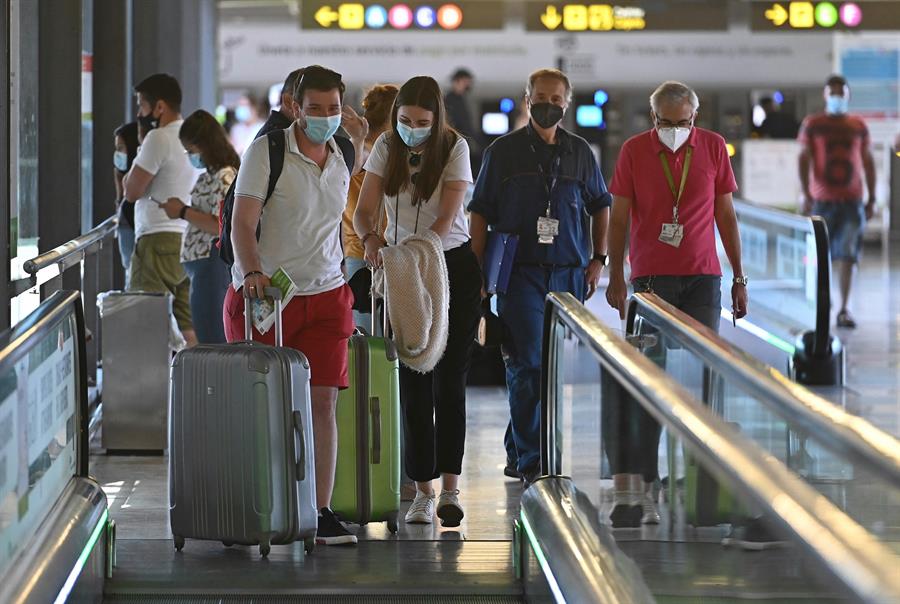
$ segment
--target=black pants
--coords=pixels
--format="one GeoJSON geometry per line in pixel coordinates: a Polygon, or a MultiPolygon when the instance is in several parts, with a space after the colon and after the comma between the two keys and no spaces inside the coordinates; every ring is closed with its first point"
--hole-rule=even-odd
{"type": "MultiPolygon", "coordinates": [[[[602,437],[612,474],[641,474],[645,482],[653,482],[658,476],[658,450],[661,431],[661,425],[606,371],[601,377],[602,410],[601,415],[602,437]]],[[[701,275],[680,277],[672,276],[647,277],[636,279],[633,284],[635,292],[652,292],[688,315],[714,330],[718,331],[721,308],[721,277],[701,275]]],[[[665,346],[661,341],[656,349],[645,352],[646,356],[665,368],[665,346]]]]}
{"type": "Polygon", "coordinates": [[[433,371],[425,374],[417,373],[400,363],[400,391],[406,449],[405,456],[406,472],[412,480],[423,482],[439,477],[441,473],[461,474],[466,430],[466,379],[480,315],[481,270],[469,244],[445,253],[449,279],[449,334],[445,353],[433,371]]]}

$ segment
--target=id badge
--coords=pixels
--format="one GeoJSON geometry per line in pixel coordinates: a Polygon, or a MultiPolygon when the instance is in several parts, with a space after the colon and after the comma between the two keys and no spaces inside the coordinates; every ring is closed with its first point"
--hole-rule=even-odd
{"type": "Polygon", "coordinates": [[[664,223],[662,226],[659,241],[677,248],[680,246],[683,238],[683,225],[676,223],[664,223]]]}
{"type": "Polygon", "coordinates": [[[546,217],[540,217],[537,221],[537,226],[538,244],[553,244],[555,238],[559,233],[559,220],[546,217]]]}

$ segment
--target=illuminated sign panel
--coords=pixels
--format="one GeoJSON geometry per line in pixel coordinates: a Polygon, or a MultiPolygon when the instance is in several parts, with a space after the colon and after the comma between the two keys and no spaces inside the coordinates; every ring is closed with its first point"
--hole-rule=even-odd
{"type": "Polygon", "coordinates": [[[645,2],[589,3],[529,2],[526,7],[526,27],[527,31],[576,32],[615,32],[699,30],[728,30],[727,2],[711,0],[691,0],[675,3],[646,0],[645,2]]]}
{"type": "Polygon", "coordinates": [[[755,31],[782,31],[867,30],[900,30],[900,3],[879,1],[827,1],[789,0],[782,2],[752,2],[751,29],[755,31]]]}
{"type": "Polygon", "coordinates": [[[462,29],[503,29],[505,20],[505,5],[503,1],[429,2],[341,2],[303,1],[299,20],[302,28],[314,30],[368,31],[452,31],[462,29]]]}

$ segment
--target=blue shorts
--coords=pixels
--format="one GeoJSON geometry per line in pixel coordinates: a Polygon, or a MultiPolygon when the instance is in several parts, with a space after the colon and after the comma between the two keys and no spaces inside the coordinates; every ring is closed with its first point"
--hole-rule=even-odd
{"type": "Polygon", "coordinates": [[[864,205],[860,202],[815,202],[812,213],[822,217],[826,223],[829,237],[831,257],[832,261],[858,262],[861,250],[862,236],[866,221],[864,205]]]}

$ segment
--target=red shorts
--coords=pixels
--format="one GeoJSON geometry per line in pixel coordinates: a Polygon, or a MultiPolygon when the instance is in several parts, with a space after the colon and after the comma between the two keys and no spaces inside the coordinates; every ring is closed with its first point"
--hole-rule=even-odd
{"type": "MultiPolygon", "coordinates": [[[[302,351],[309,361],[311,370],[311,386],[337,387],[343,389],[349,387],[348,362],[348,338],[353,334],[354,324],[352,313],[353,295],[347,284],[333,290],[315,295],[294,297],[283,311],[283,345],[302,351]]],[[[227,291],[224,303],[223,315],[226,338],[228,342],[244,340],[244,305],[243,296],[235,291],[231,285],[227,291]]],[[[254,340],[274,346],[275,331],[273,326],[266,334],[261,334],[254,328],[254,340]]]]}

